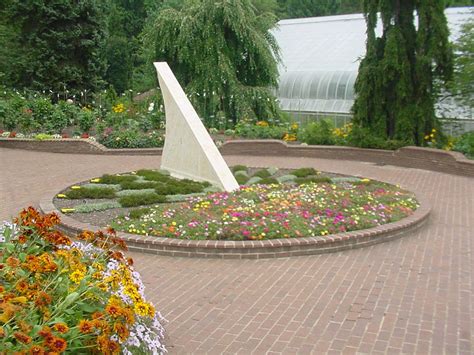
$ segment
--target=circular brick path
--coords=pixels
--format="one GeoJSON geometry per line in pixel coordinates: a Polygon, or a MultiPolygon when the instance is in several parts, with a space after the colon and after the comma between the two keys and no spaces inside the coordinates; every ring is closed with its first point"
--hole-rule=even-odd
{"type": "MultiPolygon", "coordinates": [[[[312,167],[322,170],[367,177],[398,184],[423,196],[433,207],[429,221],[423,228],[402,239],[366,248],[331,254],[277,259],[250,260],[191,259],[131,253],[147,287],[147,295],[168,320],[166,342],[170,353],[317,353],[433,353],[466,354],[474,352],[472,333],[474,329],[474,179],[414,169],[373,165],[368,163],[302,158],[281,159],[277,158],[229,156],[225,158],[231,164],[243,163],[251,166],[312,167]]],[[[7,219],[27,205],[36,205],[44,195],[52,195],[65,186],[107,173],[123,172],[141,168],[158,168],[159,157],[71,155],[0,149],[0,219],[7,219]]]]}

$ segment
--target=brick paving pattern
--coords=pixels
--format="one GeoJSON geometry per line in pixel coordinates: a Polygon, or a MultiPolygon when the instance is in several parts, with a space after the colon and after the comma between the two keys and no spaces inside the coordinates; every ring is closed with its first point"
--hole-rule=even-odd
{"type": "MultiPolygon", "coordinates": [[[[303,158],[286,159],[263,157],[227,156],[226,160],[231,164],[243,163],[250,166],[313,167],[322,170],[368,177],[398,184],[426,197],[433,207],[430,219],[422,229],[398,240],[366,248],[321,255],[262,260],[233,260],[178,258],[132,253],[147,288],[147,295],[168,320],[166,342],[170,353],[238,353],[242,354],[313,353],[366,353],[469,354],[474,352],[472,332],[474,328],[474,249],[474,179],[420,170],[356,162],[303,158]]],[[[7,219],[27,205],[36,205],[44,195],[52,195],[65,186],[106,173],[123,172],[141,168],[155,168],[159,166],[159,157],[71,155],[0,149],[0,219],[7,219]]]]}

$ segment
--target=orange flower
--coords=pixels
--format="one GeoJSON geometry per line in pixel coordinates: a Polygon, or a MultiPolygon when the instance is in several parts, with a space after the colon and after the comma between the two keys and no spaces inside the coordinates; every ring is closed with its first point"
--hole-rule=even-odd
{"type": "Polygon", "coordinates": [[[86,334],[92,332],[94,325],[93,321],[81,319],[83,320],[80,320],[78,325],[79,329],[80,332],[86,334]]]}
{"type": "Polygon", "coordinates": [[[46,339],[52,337],[51,329],[47,326],[44,326],[38,333],[38,335],[46,339]]]}
{"type": "Polygon", "coordinates": [[[22,320],[21,320],[17,322],[17,323],[21,331],[25,333],[29,333],[33,327],[30,325],[26,322],[22,320]]]}
{"type": "Polygon", "coordinates": [[[28,289],[29,287],[28,283],[24,280],[22,280],[18,282],[15,288],[21,293],[25,293],[28,289]]]}
{"type": "Polygon", "coordinates": [[[0,329],[0,338],[6,337],[4,336],[6,335],[4,330],[2,326],[0,329]]]}
{"type": "Polygon", "coordinates": [[[51,303],[52,299],[51,296],[43,291],[40,291],[38,294],[36,299],[35,300],[35,305],[39,307],[45,306],[51,303]]]}
{"type": "Polygon", "coordinates": [[[66,340],[58,337],[52,337],[47,340],[47,345],[52,351],[61,352],[65,351],[67,347],[67,343],[66,340]]]}
{"type": "Polygon", "coordinates": [[[63,334],[68,332],[69,331],[69,327],[64,323],[57,323],[53,326],[54,330],[55,330],[59,332],[59,333],[63,333],[63,334]]]}
{"type": "Polygon", "coordinates": [[[20,235],[18,238],[18,243],[21,244],[25,244],[27,240],[26,236],[24,235],[20,235]]]}
{"type": "Polygon", "coordinates": [[[32,345],[28,351],[28,353],[31,355],[45,355],[46,353],[45,349],[42,346],[38,345],[32,345]]]}
{"type": "Polygon", "coordinates": [[[129,334],[129,332],[126,326],[121,323],[115,323],[113,327],[114,330],[119,337],[121,341],[125,341],[127,338],[129,334]]]}
{"type": "Polygon", "coordinates": [[[6,259],[6,263],[9,267],[14,268],[18,267],[20,264],[20,260],[11,256],[6,259]]]}
{"type": "Polygon", "coordinates": [[[108,314],[115,318],[116,317],[121,316],[119,315],[123,312],[122,311],[121,307],[118,306],[113,304],[110,304],[106,306],[106,309],[105,309],[108,314]]]}
{"type": "Polygon", "coordinates": [[[31,337],[30,337],[22,332],[16,332],[13,334],[16,339],[20,342],[25,344],[29,344],[32,340],[31,337]]]}

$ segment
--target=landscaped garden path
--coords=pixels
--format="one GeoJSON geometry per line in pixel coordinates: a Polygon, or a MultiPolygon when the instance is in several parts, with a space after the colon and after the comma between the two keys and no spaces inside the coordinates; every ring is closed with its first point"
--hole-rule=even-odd
{"type": "MultiPolygon", "coordinates": [[[[426,198],[433,206],[430,219],[422,229],[398,240],[366,248],[313,256],[258,260],[230,260],[179,258],[133,253],[136,267],[142,274],[148,297],[168,320],[166,344],[170,353],[298,353],[320,352],[349,353],[470,353],[474,352],[473,338],[474,322],[474,179],[420,170],[357,162],[301,158],[291,158],[230,156],[225,159],[231,164],[245,164],[249,166],[314,167],[319,170],[362,176],[398,184],[426,198]]],[[[125,172],[141,168],[158,168],[160,157],[74,155],[0,149],[0,219],[8,219],[27,205],[38,206],[39,199],[47,195],[52,196],[66,186],[107,173],[125,172]]]]}

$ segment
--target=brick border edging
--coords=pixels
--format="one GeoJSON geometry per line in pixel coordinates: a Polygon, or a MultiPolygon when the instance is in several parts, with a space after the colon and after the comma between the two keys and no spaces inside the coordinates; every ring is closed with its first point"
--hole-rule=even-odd
{"type": "MultiPolygon", "coordinates": [[[[462,154],[458,152],[450,152],[437,149],[416,147],[410,146],[401,148],[395,151],[359,148],[342,146],[314,146],[291,144],[278,140],[229,140],[219,149],[223,155],[275,156],[284,157],[306,157],[328,159],[361,161],[428,170],[463,176],[474,177],[474,160],[469,160],[462,154]]],[[[0,147],[15,149],[23,149],[59,153],[82,154],[127,155],[162,155],[162,148],[124,149],[109,149],[99,143],[85,139],[67,139],[38,141],[33,139],[5,138],[0,138],[0,147]]]]}
{"type": "MultiPolygon", "coordinates": [[[[128,245],[129,250],[168,256],[196,257],[230,259],[251,259],[274,258],[329,253],[364,247],[396,239],[420,228],[428,219],[432,207],[426,200],[417,198],[420,206],[413,214],[399,221],[363,230],[341,233],[324,236],[266,240],[258,241],[216,241],[208,240],[198,241],[136,235],[122,232],[117,233],[128,245]]],[[[58,229],[72,236],[84,230],[96,231],[102,228],[74,220],[58,211],[54,205],[51,196],[47,196],[39,202],[40,210],[44,213],[56,212],[62,218],[58,229]]]]}

